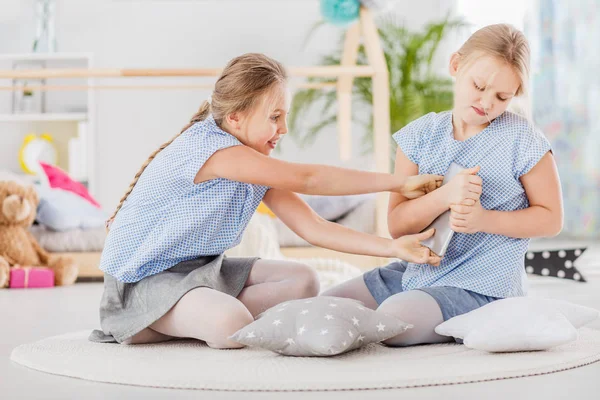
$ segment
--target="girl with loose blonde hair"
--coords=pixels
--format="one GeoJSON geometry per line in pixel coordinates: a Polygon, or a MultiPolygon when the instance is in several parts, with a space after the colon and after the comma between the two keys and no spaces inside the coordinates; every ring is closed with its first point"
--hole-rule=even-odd
{"type": "Polygon", "coordinates": [[[204,340],[213,348],[242,347],[228,338],[268,308],[287,300],[316,296],[320,289],[315,271],[300,263],[242,258],[227,258],[222,253],[238,244],[251,217],[262,200],[290,228],[312,244],[340,251],[386,257],[398,257],[419,262],[439,263],[439,257],[433,255],[419,242],[431,236],[433,232],[405,236],[394,240],[363,234],[322,219],[295,194],[345,195],[386,191],[397,192],[409,198],[416,198],[438,188],[442,177],[434,175],[406,176],[358,171],[319,165],[294,164],[268,157],[278,142],[287,132],[287,117],[290,99],[285,68],[278,62],[261,54],[245,54],[230,61],[217,81],[210,101],[205,102],[181,133],[163,145],[149,157],[135,177],[110,220],[108,234],[100,265],[105,274],[105,289],[100,308],[102,331],[94,331],[90,340],[132,344],[154,342],[182,337],[204,340]]]}
{"type": "Polygon", "coordinates": [[[449,72],[455,78],[453,110],[440,113],[430,113],[409,124],[394,135],[398,147],[396,159],[396,173],[401,176],[417,174],[445,174],[453,162],[466,169],[438,190],[416,199],[410,199],[400,193],[390,194],[388,224],[392,238],[419,232],[443,213],[450,212],[450,229],[455,232],[439,266],[409,261],[397,262],[368,272],[363,276],[331,289],[324,295],[356,298],[373,308],[393,314],[415,327],[384,342],[392,346],[406,346],[415,344],[445,342],[454,339],[438,334],[435,329],[444,321],[502,298],[526,295],[527,285],[524,258],[531,237],[554,236],[562,229],[563,213],[559,178],[549,142],[533,126],[529,120],[507,110],[513,97],[526,94],[529,75],[529,46],[522,32],[507,24],[486,26],[474,33],[450,59],[449,72]]]}

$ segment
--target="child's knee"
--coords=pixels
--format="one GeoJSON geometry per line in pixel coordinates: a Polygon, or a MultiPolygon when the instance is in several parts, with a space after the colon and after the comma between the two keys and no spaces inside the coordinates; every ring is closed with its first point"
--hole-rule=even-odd
{"type": "Polygon", "coordinates": [[[242,305],[241,306],[232,309],[224,310],[215,321],[212,322],[215,329],[210,337],[205,338],[205,340],[210,347],[223,349],[226,348],[240,348],[244,346],[229,339],[229,337],[255,320],[248,309],[242,305]]]}
{"type": "Polygon", "coordinates": [[[254,321],[254,319],[252,315],[248,309],[242,305],[238,309],[232,310],[228,310],[221,315],[216,322],[215,326],[218,326],[224,337],[228,337],[232,335],[236,332],[254,321]]]}
{"type": "MultiPolygon", "coordinates": [[[[377,311],[380,312],[393,315],[399,318],[406,317],[403,312],[406,305],[401,302],[395,301],[390,297],[385,300],[378,306],[377,311]]],[[[407,322],[409,321],[404,321],[407,322]]]]}
{"type": "Polygon", "coordinates": [[[383,341],[383,344],[394,347],[399,347],[410,346],[420,344],[448,342],[451,338],[442,336],[435,333],[435,327],[444,321],[441,311],[434,298],[426,293],[419,291],[411,291],[392,296],[387,299],[377,308],[377,312],[388,314],[396,317],[406,323],[413,326],[407,330],[396,336],[383,341]]]}
{"type": "Polygon", "coordinates": [[[391,347],[402,347],[411,346],[417,344],[424,343],[424,337],[423,326],[421,326],[420,321],[415,321],[413,317],[410,313],[404,313],[398,309],[398,304],[394,304],[388,303],[386,306],[385,302],[378,307],[376,312],[380,312],[394,316],[411,326],[406,331],[395,336],[382,341],[382,344],[391,347]]]}
{"type": "Polygon", "coordinates": [[[318,296],[320,289],[320,284],[318,275],[316,271],[307,265],[300,263],[296,265],[294,274],[295,274],[294,284],[295,294],[294,292],[296,298],[308,298],[318,296]]]}

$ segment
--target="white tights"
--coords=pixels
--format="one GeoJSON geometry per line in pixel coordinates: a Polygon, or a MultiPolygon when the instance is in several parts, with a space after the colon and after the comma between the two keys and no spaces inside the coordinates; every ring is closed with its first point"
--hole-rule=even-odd
{"type": "Polygon", "coordinates": [[[363,302],[365,306],[375,310],[396,316],[405,322],[412,324],[412,328],[403,333],[384,341],[386,345],[399,347],[423,344],[447,342],[452,341],[452,337],[441,336],[434,332],[435,327],[443,322],[442,313],[435,299],[427,293],[419,290],[414,290],[403,292],[390,296],[379,307],[368,289],[362,275],[325,291],[322,295],[357,299],[363,302]]]}
{"type": "Polygon", "coordinates": [[[154,343],[179,338],[193,338],[206,341],[209,346],[215,348],[239,348],[244,346],[228,339],[235,332],[252,322],[257,315],[269,308],[285,301],[317,296],[319,292],[319,282],[316,272],[304,264],[282,261],[258,260],[253,266],[244,288],[237,298],[210,288],[203,287],[194,289],[185,294],[171,310],[147,328],[122,343],[127,344],[154,343]]]}

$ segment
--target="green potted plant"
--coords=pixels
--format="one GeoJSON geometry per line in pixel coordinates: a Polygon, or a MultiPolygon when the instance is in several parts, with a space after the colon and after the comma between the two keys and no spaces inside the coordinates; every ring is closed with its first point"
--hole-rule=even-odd
{"type": "Polygon", "coordinates": [[[35,106],[35,100],[33,91],[24,85],[21,95],[20,107],[19,108],[21,113],[33,113],[35,106]]]}
{"type": "MultiPolygon", "coordinates": [[[[446,76],[437,75],[432,69],[434,56],[441,42],[450,32],[467,25],[461,20],[447,17],[441,21],[428,24],[420,31],[415,32],[405,28],[397,18],[388,16],[377,21],[378,29],[389,73],[391,134],[396,132],[411,121],[429,112],[436,112],[451,109],[453,102],[452,80],[446,76]]],[[[289,119],[290,133],[301,145],[311,143],[324,128],[336,123],[336,90],[310,88],[297,91],[294,96],[289,119]],[[309,113],[318,108],[321,117],[313,124],[307,127],[302,122],[309,113]]],[[[354,112],[353,121],[365,127],[366,134],[363,139],[366,152],[372,149],[372,86],[370,78],[355,78],[353,89],[353,110],[367,110],[367,118],[361,120],[358,116],[361,112],[354,112]]],[[[334,55],[323,56],[321,65],[340,65],[341,47],[334,55]]],[[[358,55],[357,64],[366,64],[367,57],[364,47],[360,45],[358,55]]],[[[309,82],[335,82],[335,79],[319,78],[310,78],[309,82]]]]}

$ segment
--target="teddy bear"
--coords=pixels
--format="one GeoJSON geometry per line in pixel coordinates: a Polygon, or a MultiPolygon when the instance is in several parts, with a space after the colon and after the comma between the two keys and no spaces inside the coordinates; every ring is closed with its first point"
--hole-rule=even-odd
{"type": "Polygon", "coordinates": [[[33,223],[39,201],[38,195],[32,186],[24,186],[14,181],[0,181],[0,288],[9,287],[10,267],[15,265],[30,266],[42,266],[51,268],[54,272],[55,278],[55,285],[68,285],[74,283],[78,274],[78,269],[73,259],[62,256],[52,256],[42,248],[30,232],[29,228],[33,223]]]}

